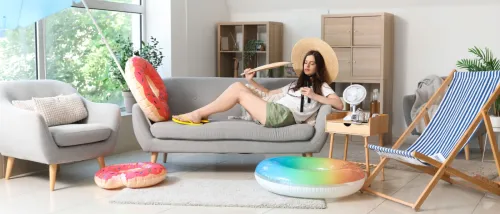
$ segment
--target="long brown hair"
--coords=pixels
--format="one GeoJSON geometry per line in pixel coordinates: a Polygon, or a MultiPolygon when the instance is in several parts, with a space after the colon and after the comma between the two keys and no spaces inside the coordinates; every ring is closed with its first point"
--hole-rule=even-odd
{"type": "Polygon", "coordinates": [[[299,90],[301,87],[305,87],[306,85],[306,81],[309,80],[312,84],[314,93],[321,95],[323,96],[321,88],[324,81],[325,83],[325,76],[326,70],[324,58],[322,56],[318,51],[309,51],[304,57],[302,66],[303,66],[307,57],[308,56],[312,55],[315,59],[316,67],[316,73],[310,77],[306,75],[304,71],[304,67],[302,67],[302,71],[296,83],[296,86],[292,89],[295,91],[299,90]]]}

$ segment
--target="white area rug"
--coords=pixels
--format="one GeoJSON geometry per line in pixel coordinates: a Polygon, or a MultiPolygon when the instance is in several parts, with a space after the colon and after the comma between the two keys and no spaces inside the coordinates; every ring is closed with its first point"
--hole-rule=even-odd
{"type": "Polygon", "coordinates": [[[138,189],[129,189],[127,188],[122,190],[110,199],[110,203],[129,204],[154,205],[200,206],[233,207],[272,208],[318,209],[326,209],[326,202],[321,199],[305,199],[282,196],[269,192],[261,187],[255,180],[226,180],[204,179],[180,179],[168,177],[168,181],[153,187],[138,189]]]}

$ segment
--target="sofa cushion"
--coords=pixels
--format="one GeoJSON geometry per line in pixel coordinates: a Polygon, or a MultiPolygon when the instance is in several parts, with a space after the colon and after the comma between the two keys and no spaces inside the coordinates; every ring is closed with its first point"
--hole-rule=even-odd
{"type": "Polygon", "coordinates": [[[251,121],[237,120],[232,120],[228,121],[213,121],[207,124],[197,126],[181,125],[171,121],[159,122],[152,125],[150,129],[153,136],[160,139],[196,140],[244,140],[255,141],[276,142],[299,141],[306,141],[311,139],[315,132],[314,126],[306,124],[299,124],[278,128],[266,128],[251,121]]]}
{"type": "Polygon", "coordinates": [[[63,147],[74,146],[92,143],[108,139],[111,134],[111,129],[105,126],[98,124],[69,124],[67,125],[53,126],[49,128],[54,140],[57,145],[63,147]]]}

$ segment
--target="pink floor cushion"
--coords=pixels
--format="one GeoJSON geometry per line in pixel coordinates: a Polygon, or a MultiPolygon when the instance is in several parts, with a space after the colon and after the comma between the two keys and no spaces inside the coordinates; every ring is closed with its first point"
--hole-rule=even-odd
{"type": "Polygon", "coordinates": [[[95,174],[94,179],[96,184],[100,187],[106,189],[113,189],[125,187],[132,188],[139,188],[152,186],[157,184],[165,180],[167,174],[167,170],[164,166],[160,164],[147,162],[145,163],[138,162],[140,163],[132,163],[118,164],[105,167],[101,169],[95,174]]]}

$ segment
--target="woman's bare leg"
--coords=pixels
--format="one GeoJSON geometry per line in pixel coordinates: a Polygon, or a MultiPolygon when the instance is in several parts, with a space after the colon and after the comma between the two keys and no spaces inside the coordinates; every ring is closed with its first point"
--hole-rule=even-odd
{"type": "Polygon", "coordinates": [[[266,116],[266,102],[252,93],[248,88],[238,81],[237,83],[234,83],[229,87],[215,100],[209,104],[205,106],[193,111],[183,115],[175,116],[173,117],[182,120],[188,119],[194,123],[200,123],[202,118],[207,118],[211,115],[217,113],[226,111],[234,107],[238,103],[244,107],[249,113],[252,117],[256,119],[263,124],[265,124],[266,116]]]}

